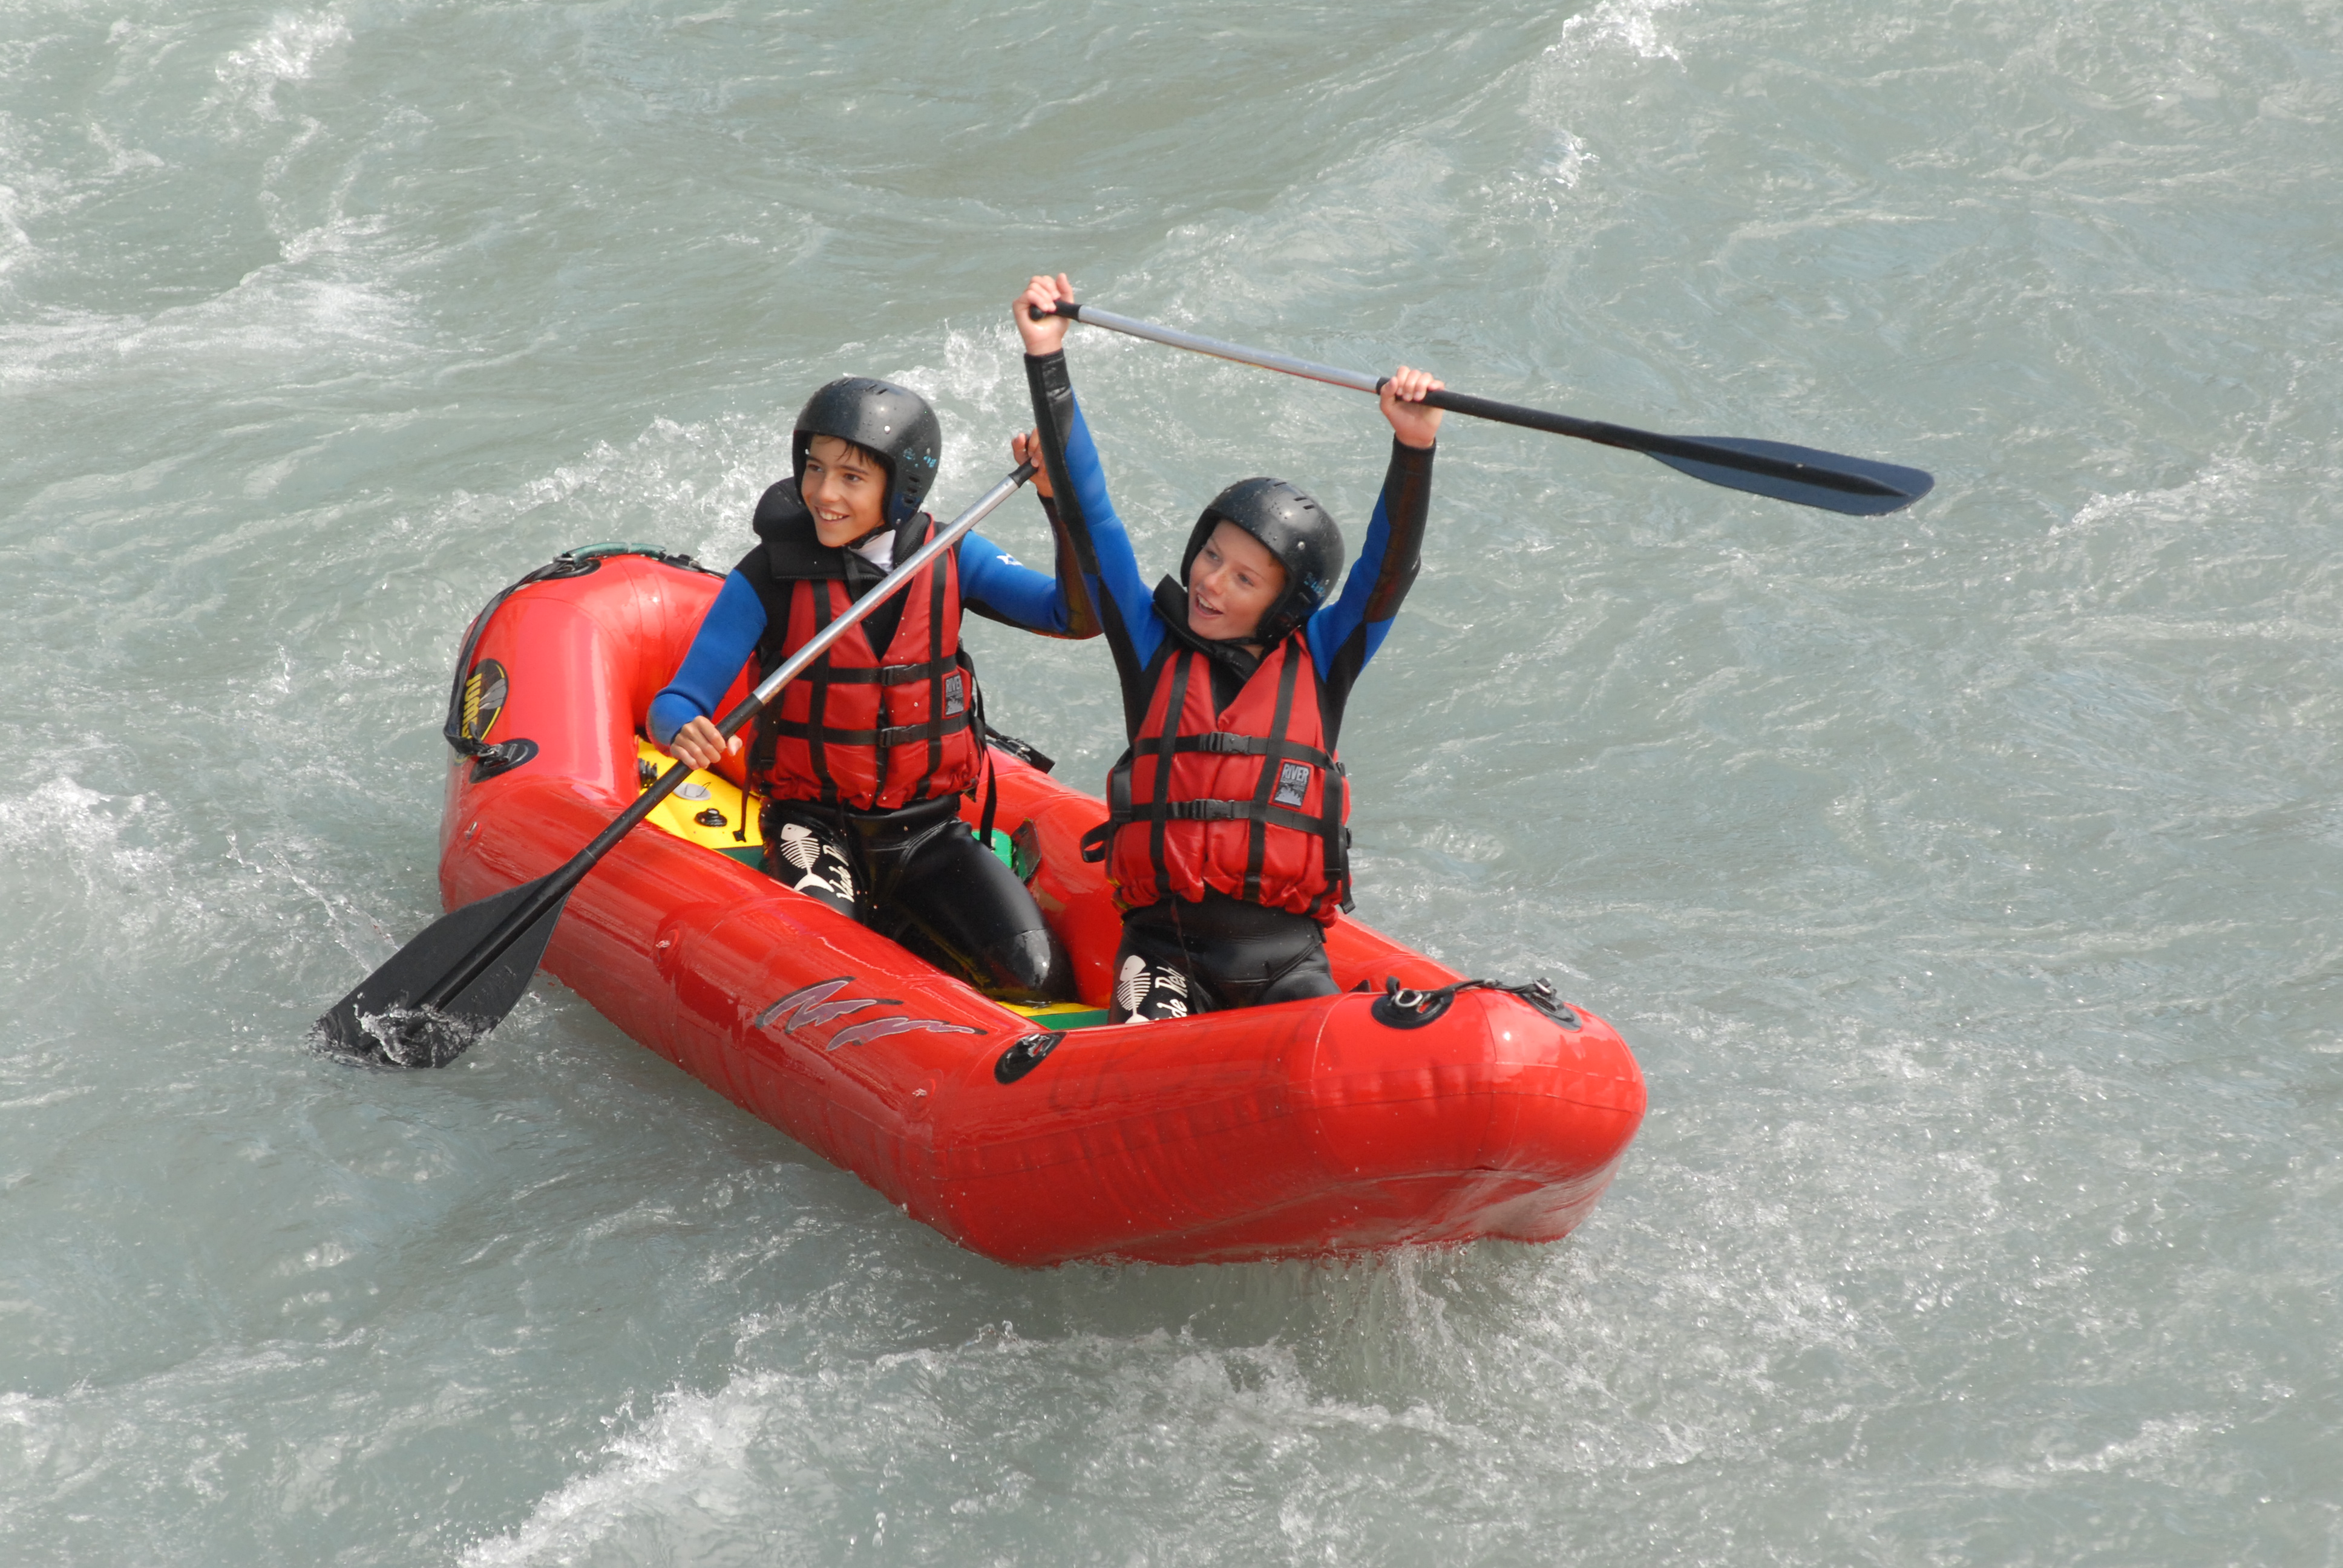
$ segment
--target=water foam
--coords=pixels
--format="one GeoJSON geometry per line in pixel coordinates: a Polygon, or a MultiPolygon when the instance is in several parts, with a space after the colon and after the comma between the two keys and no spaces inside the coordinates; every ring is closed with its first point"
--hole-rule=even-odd
{"type": "Polygon", "coordinates": [[[1662,14],[1684,8],[1689,0],[1604,0],[1591,10],[1565,19],[1560,38],[1547,51],[1548,57],[1580,65],[1604,53],[1623,52],[1639,60],[1680,60],[1676,48],[1663,38],[1657,19],[1662,14]]]}
{"type": "Polygon", "coordinates": [[[285,117],[276,100],[279,87],[310,79],[322,55],[352,41],[350,25],[337,8],[306,13],[280,12],[256,39],[227,55],[215,70],[220,89],[215,101],[264,122],[277,122],[285,117]]]}
{"type": "Polygon", "coordinates": [[[167,857],[155,849],[131,847],[122,842],[124,826],[147,813],[148,802],[143,796],[114,797],[83,786],[67,776],[45,779],[28,795],[13,799],[0,799],[0,848],[52,869],[60,863],[74,868],[86,885],[152,883],[166,869],[167,857]]]}
{"type": "Polygon", "coordinates": [[[1030,1340],[999,1322],[954,1347],[885,1352],[815,1369],[738,1371],[718,1390],[662,1394],[649,1416],[607,1444],[598,1464],[541,1499],[511,1532],[471,1543],[462,1560],[476,1568],[666,1553],[700,1561],[750,1540],[775,1542],[774,1503],[781,1502],[781,1539],[854,1540],[918,1554],[952,1549],[981,1561],[1001,1539],[1058,1543],[1074,1553],[1093,1523],[1083,1509],[1049,1518],[1070,1487],[1133,1489],[1145,1495],[1146,1530],[1172,1534],[1184,1528],[1200,1489],[1237,1499],[1233,1515],[1197,1525],[1225,1544],[1266,1532],[1322,1545],[1354,1539],[1358,1527],[1341,1504],[1353,1483],[1319,1459],[1330,1448],[1492,1451],[1503,1441],[1419,1403],[1399,1409],[1326,1396],[1285,1345],[1218,1346],[1160,1328],[1131,1339],[1081,1333],[1055,1341],[1030,1340]],[[1228,1478],[1264,1463],[1301,1483],[1292,1495],[1269,1502],[1228,1478]],[[1164,1440],[1173,1428],[1190,1435],[1175,1447],[1164,1440]]]}
{"type": "Polygon", "coordinates": [[[505,1535],[472,1543],[459,1559],[469,1568],[518,1568],[523,1564],[571,1562],[637,1521],[654,1521],[668,1511],[703,1511],[727,1503],[745,1511],[755,1504],[749,1454],[779,1416],[774,1408],[787,1380],[765,1374],[737,1379],[713,1393],[672,1392],[660,1396],[649,1421],[609,1442],[602,1465],[541,1499],[522,1523],[505,1535]]]}

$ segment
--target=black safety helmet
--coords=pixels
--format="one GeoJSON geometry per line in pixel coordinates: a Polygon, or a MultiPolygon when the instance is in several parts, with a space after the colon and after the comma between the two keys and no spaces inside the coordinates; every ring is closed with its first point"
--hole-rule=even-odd
{"type": "Polygon", "coordinates": [[[1263,615],[1250,640],[1272,646],[1299,628],[1322,605],[1343,567],[1343,548],[1338,524],[1312,497],[1284,480],[1254,477],[1230,486],[1210,503],[1198,520],[1182,560],[1179,581],[1184,589],[1195,559],[1219,522],[1229,521],[1262,543],[1282,563],[1286,576],[1282,593],[1263,615]]]}
{"type": "Polygon", "coordinates": [[[843,377],[823,387],[809,398],[797,419],[793,438],[792,472],[801,485],[810,440],[818,435],[836,437],[869,451],[887,467],[889,482],[883,515],[888,525],[899,525],[917,512],[933,483],[940,456],[941,434],[939,421],[927,402],[915,392],[885,381],[868,377],[843,377]]]}

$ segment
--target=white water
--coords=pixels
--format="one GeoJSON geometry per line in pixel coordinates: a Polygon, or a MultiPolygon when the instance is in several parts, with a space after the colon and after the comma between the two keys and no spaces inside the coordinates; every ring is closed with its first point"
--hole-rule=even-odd
{"type": "MultiPolygon", "coordinates": [[[[2343,846],[2338,444],[2343,10],[2329,3],[1878,6],[1612,0],[1589,7],[590,4],[0,5],[0,1558],[46,1563],[2305,1563],[2343,1560],[2343,846]],[[931,395],[947,426],[946,502],[1000,473],[1025,400],[1005,303],[1043,266],[1123,313],[1363,370],[1426,363],[1461,388],[1670,432],[1770,437],[1931,468],[1936,493],[1891,519],[1855,520],[1733,495],[1624,454],[1453,420],[1443,435],[1427,571],[1349,721],[1364,918],[1479,974],[1543,975],[1626,1031],[1650,1076],[1653,1111],[1616,1187],[1571,1241],[1326,1265],[1008,1271],[966,1255],[647,1053],[549,981],[450,1071],[357,1074],[303,1052],[307,1022],[434,914],[440,705],[461,626],[498,587],[568,545],[632,538],[730,561],[811,387],[848,370],[898,376],[931,395]]],[[[1229,477],[1283,473],[1363,524],[1383,447],[1364,399],[1078,329],[1074,372],[1150,564],[1229,477]]],[[[997,719],[1095,780],[1120,745],[1104,652],[975,628],[997,719]]],[[[992,533],[1038,558],[1040,518],[1021,503],[992,533]]]]}

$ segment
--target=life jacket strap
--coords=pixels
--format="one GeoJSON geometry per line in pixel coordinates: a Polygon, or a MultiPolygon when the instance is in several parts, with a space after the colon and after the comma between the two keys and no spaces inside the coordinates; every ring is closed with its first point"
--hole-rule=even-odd
{"type": "Polygon", "coordinates": [[[1092,864],[1104,860],[1119,829],[1147,824],[1149,857],[1159,890],[1171,885],[1165,850],[1165,827],[1172,821],[1242,822],[1249,824],[1244,865],[1244,900],[1259,901],[1267,854],[1266,828],[1278,827],[1317,839],[1327,884],[1308,911],[1315,918],[1330,906],[1352,909],[1348,829],[1343,821],[1347,799],[1347,769],[1329,751],[1284,738],[1299,689],[1300,650],[1289,648],[1279,678],[1271,737],[1215,730],[1178,734],[1188,682],[1202,656],[1185,650],[1174,654],[1161,729],[1137,736],[1108,772],[1107,819],[1086,833],[1081,841],[1082,859],[1092,864]],[[1173,759],[1178,754],[1259,757],[1264,759],[1250,799],[1169,799],[1173,759]],[[1279,763],[1303,763],[1320,774],[1321,810],[1310,814],[1275,802],[1274,796],[1287,781],[1279,763]],[[1156,763],[1149,799],[1134,799],[1136,762],[1144,756],[1156,763]]]}
{"type": "Polygon", "coordinates": [[[1109,830],[1125,824],[1157,821],[1255,822],[1289,828],[1316,837],[1323,837],[1327,826],[1322,818],[1281,806],[1260,804],[1249,799],[1204,799],[1147,803],[1131,810],[1111,810],[1102,829],[1109,830]]]}
{"type": "MultiPolygon", "coordinates": [[[[956,659],[950,656],[942,658],[906,664],[890,664],[873,667],[829,668],[825,677],[830,684],[847,685],[875,684],[886,688],[925,682],[956,667],[956,659]]],[[[825,655],[822,662],[828,663],[829,656],[825,655]]]]}
{"type": "Polygon", "coordinates": [[[1175,736],[1172,750],[1181,753],[1262,757],[1305,761],[1322,769],[1340,771],[1342,766],[1337,759],[1321,749],[1288,740],[1216,730],[1194,735],[1175,736]]]}
{"type": "MultiPolygon", "coordinates": [[[[972,715],[965,711],[933,721],[871,729],[843,729],[827,726],[818,727],[821,740],[832,745],[866,746],[890,749],[916,741],[943,738],[971,727],[972,715]]],[[[811,740],[817,729],[815,725],[779,719],[769,726],[776,736],[811,740]]]]}

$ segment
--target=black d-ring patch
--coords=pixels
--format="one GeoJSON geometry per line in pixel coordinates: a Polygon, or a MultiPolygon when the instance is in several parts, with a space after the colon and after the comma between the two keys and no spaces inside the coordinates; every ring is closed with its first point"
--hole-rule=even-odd
{"type": "Polygon", "coordinates": [[[1371,1016],[1378,1022],[1395,1029],[1411,1030],[1422,1028],[1443,1015],[1453,1000],[1455,987],[1423,991],[1402,988],[1393,978],[1387,981],[1387,990],[1372,1004],[1371,1016]]]}
{"type": "Polygon", "coordinates": [[[1046,1031],[1023,1036],[1009,1047],[995,1062],[994,1074],[997,1082],[1003,1085],[1014,1083],[1028,1074],[1051,1053],[1065,1037],[1061,1031],[1046,1031]]]}
{"type": "Polygon", "coordinates": [[[531,760],[539,751],[538,744],[528,739],[518,739],[485,748],[475,753],[472,778],[476,783],[499,775],[531,760]]]}

